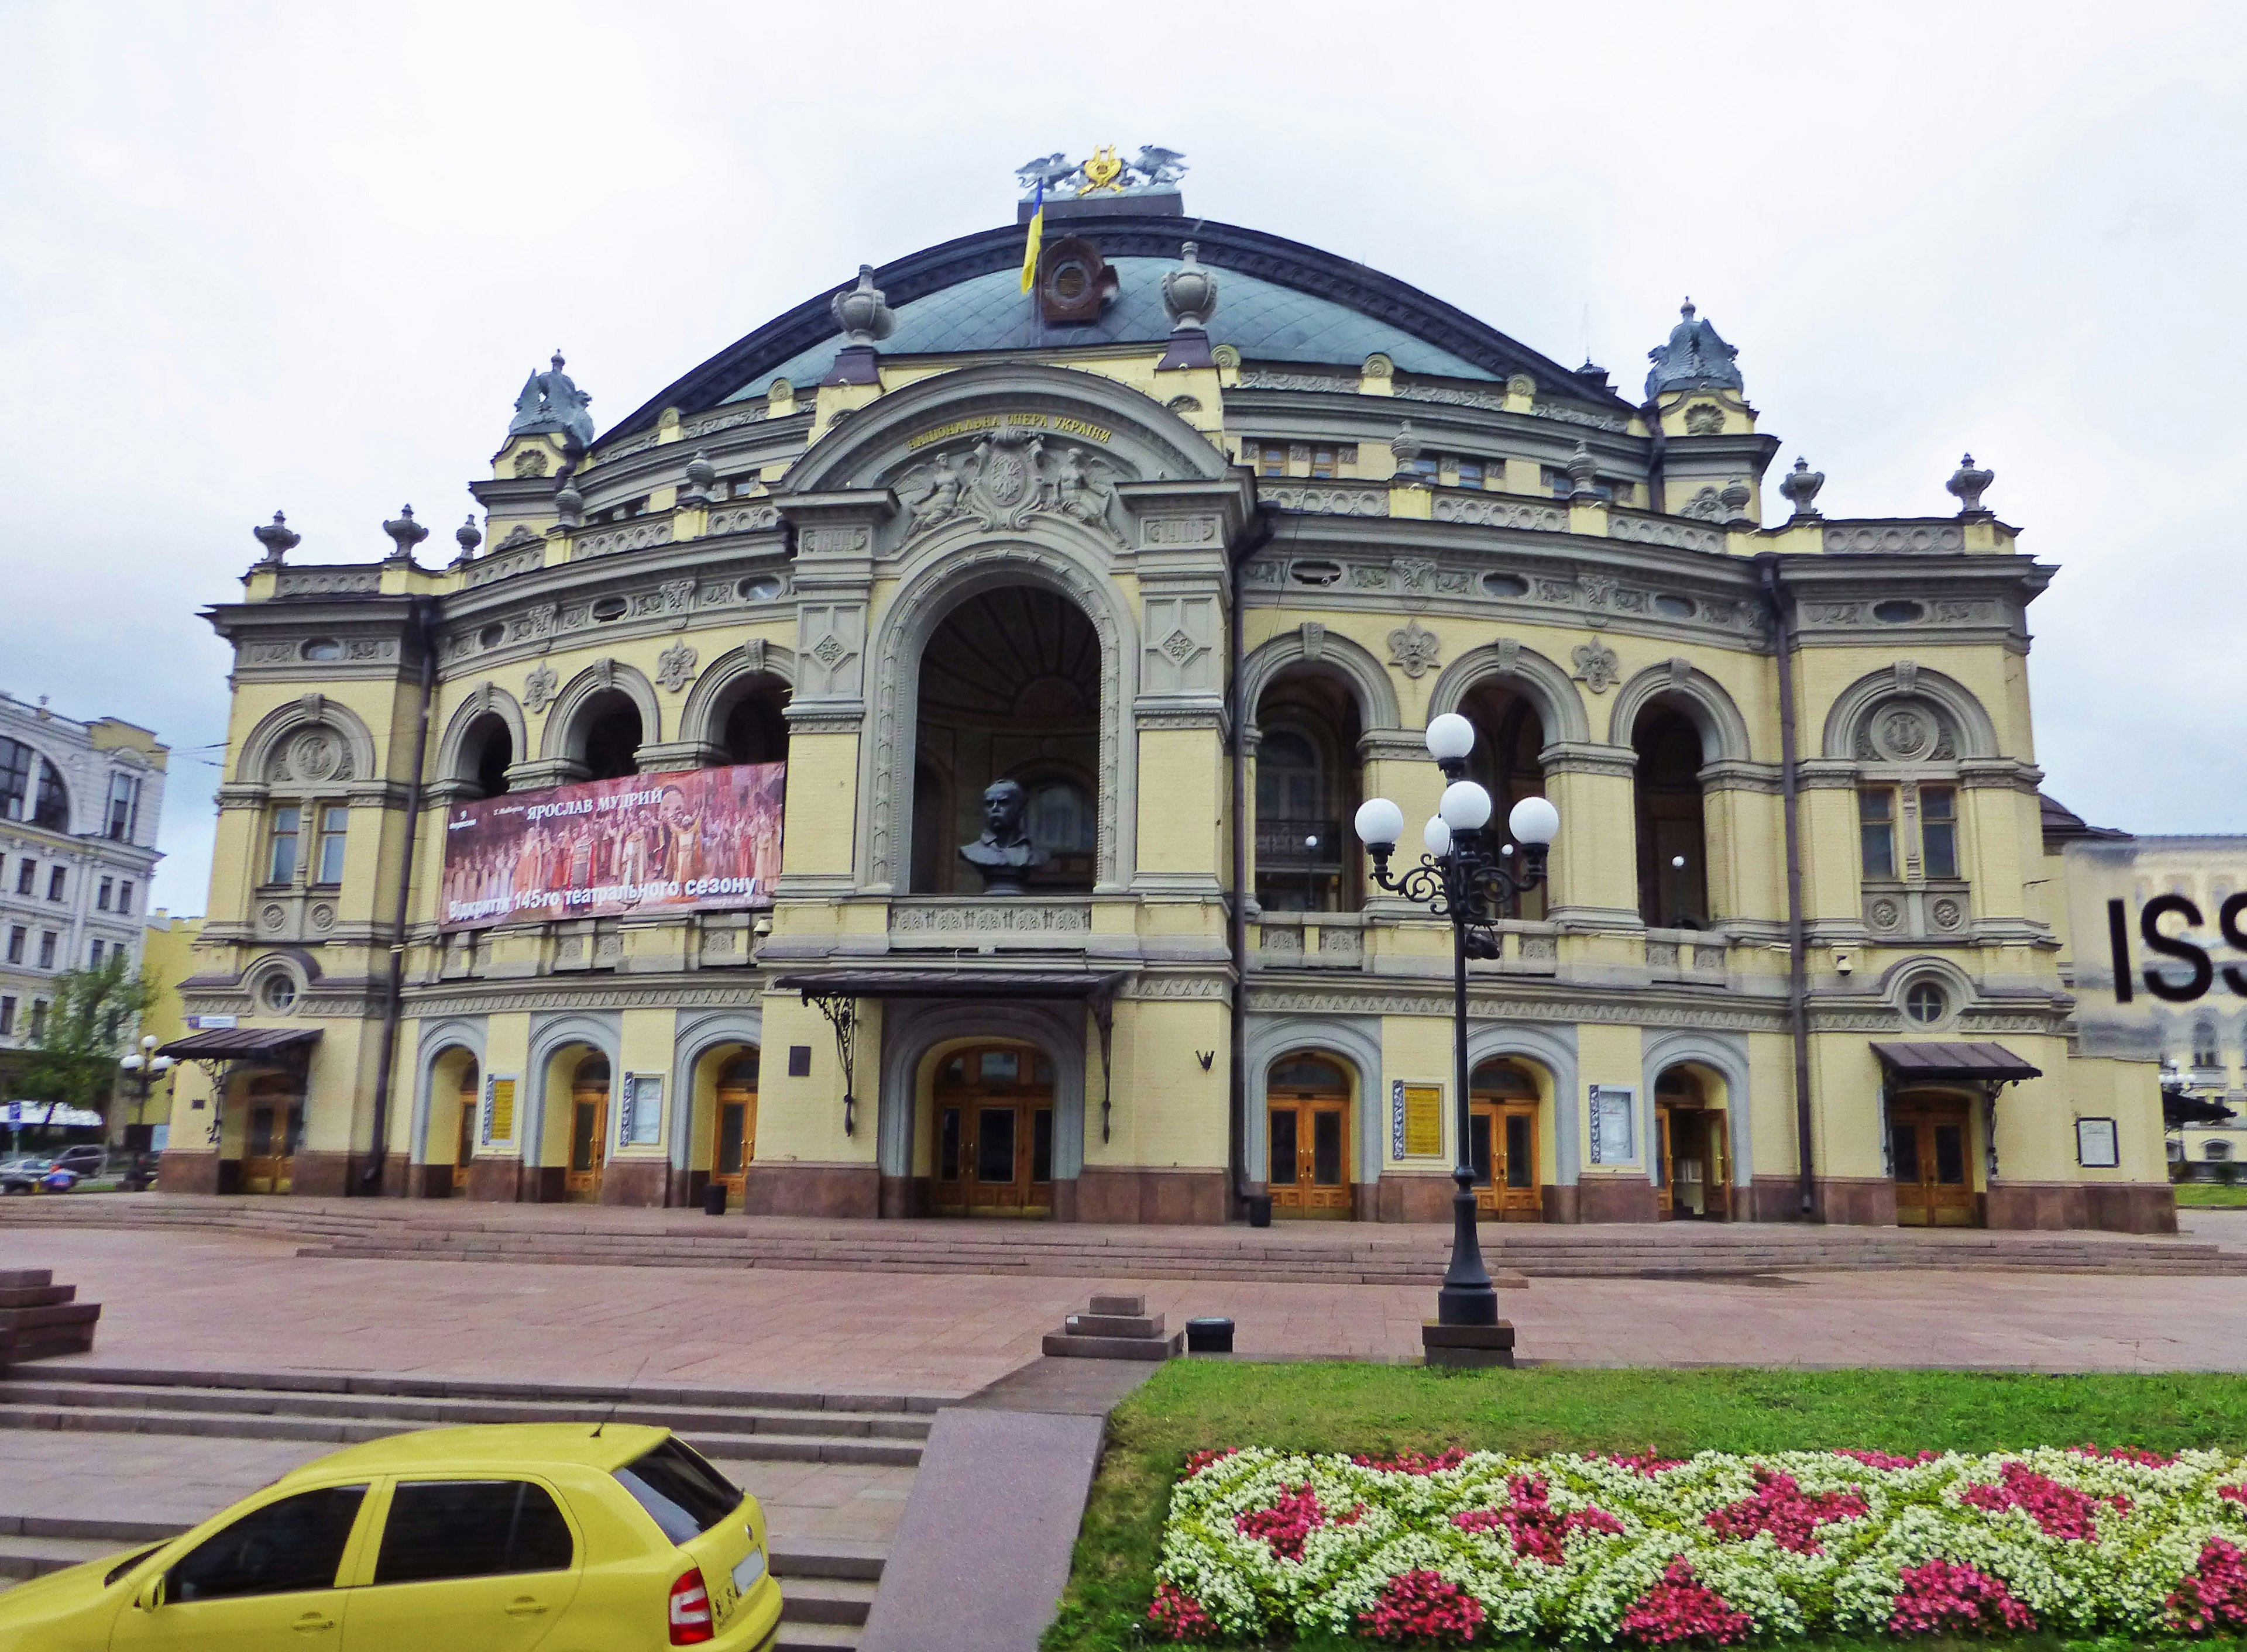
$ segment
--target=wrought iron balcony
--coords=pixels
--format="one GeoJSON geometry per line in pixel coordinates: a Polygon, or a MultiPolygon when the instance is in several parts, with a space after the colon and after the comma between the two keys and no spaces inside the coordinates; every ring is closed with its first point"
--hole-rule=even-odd
{"type": "Polygon", "coordinates": [[[1342,823],[1336,820],[1258,817],[1255,846],[1258,869],[1267,872],[1279,870],[1339,872],[1343,865],[1347,847],[1342,823]],[[1316,848],[1310,847],[1307,840],[1316,837],[1316,848]]]}

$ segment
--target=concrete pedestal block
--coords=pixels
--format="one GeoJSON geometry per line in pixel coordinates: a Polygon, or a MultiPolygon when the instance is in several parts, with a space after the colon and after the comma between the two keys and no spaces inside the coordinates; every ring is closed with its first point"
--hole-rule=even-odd
{"type": "Polygon", "coordinates": [[[1429,1366],[1472,1367],[1512,1367],[1514,1363],[1514,1328],[1510,1322],[1502,1321],[1489,1326],[1446,1326],[1435,1321],[1423,1321],[1424,1362],[1429,1366]]]}

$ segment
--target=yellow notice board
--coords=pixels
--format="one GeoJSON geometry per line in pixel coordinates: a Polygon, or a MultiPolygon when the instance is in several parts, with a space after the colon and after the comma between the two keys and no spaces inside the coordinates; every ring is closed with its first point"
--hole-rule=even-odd
{"type": "Polygon", "coordinates": [[[516,1096],[518,1080],[515,1077],[493,1075],[487,1080],[487,1103],[483,1144],[511,1142],[514,1137],[516,1096]]]}
{"type": "Polygon", "coordinates": [[[1439,1084],[1413,1084],[1399,1080],[1392,1082],[1391,1110],[1391,1153],[1394,1157],[1440,1157],[1443,1152],[1442,1123],[1444,1087],[1439,1084]]]}

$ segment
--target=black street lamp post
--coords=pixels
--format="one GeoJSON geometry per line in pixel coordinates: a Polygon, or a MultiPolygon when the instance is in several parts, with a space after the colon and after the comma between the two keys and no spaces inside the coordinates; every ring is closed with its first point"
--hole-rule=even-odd
{"type": "Polygon", "coordinates": [[[1429,723],[1425,744],[1449,782],[1423,836],[1427,852],[1417,865],[1392,878],[1389,864],[1403,829],[1403,810],[1387,798],[1370,799],[1357,810],[1355,828],[1374,858],[1374,883],[1451,919],[1453,933],[1454,1095],[1457,1156],[1452,1258],[1438,1293],[1438,1320],[1424,1327],[1424,1348],[1430,1364],[1512,1364],[1512,1328],[1499,1321],[1496,1294],[1481,1256],[1477,1229],[1466,1007],[1467,959],[1498,958],[1500,941],[1491,927],[1524,892],[1543,881],[1547,850],[1557,832],[1560,816],[1547,799],[1529,796],[1515,805],[1507,820],[1513,843],[1494,851],[1485,836],[1493,806],[1487,790],[1465,776],[1465,761],[1475,741],[1473,726],[1458,713],[1443,713],[1429,723]],[[1519,844],[1520,870],[1508,864],[1519,844]]]}

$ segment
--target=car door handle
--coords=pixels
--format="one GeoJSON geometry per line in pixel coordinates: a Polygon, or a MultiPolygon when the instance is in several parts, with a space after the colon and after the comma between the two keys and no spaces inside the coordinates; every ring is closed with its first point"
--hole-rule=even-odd
{"type": "Polygon", "coordinates": [[[292,1626],[295,1631],[301,1633],[322,1632],[331,1629],[335,1627],[336,1621],[331,1617],[317,1613],[308,1613],[297,1619],[292,1626]]]}
{"type": "Polygon", "coordinates": [[[509,1604],[504,1609],[508,1614],[519,1617],[529,1617],[543,1614],[549,1609],[545,1603],[529,1597],[522,1597],[509,1604]]]}

